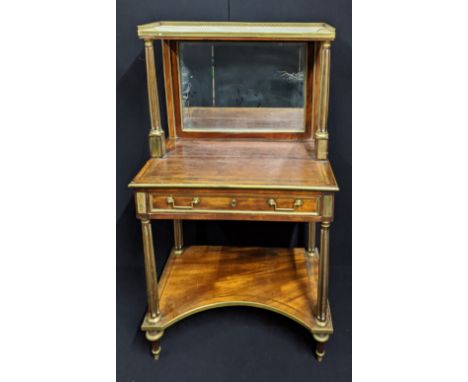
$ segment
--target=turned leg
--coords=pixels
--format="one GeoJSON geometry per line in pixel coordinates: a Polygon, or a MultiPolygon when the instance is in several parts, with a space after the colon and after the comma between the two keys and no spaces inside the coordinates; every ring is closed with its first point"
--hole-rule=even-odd
{"type": "Polygon", "coordinates": [[[320,362],[322,361],[325,354],[325,345],[329,338],[329,334],[314,334],[313,336],[316,342],[316,348],[315,353],[318,361],[320,362]]]}
{"type": "Polygon", "coordinates": [[[316,223],[314,222],[308,222],[307,225],[307,254],[311,256],[315,255],[316,245],[316,223]]]}
{"type": "Polygon", "coordinates": [[[330,222],[325,221],[321,223],[321,234],[320,241],[319,262],[318,287],[316,319],[318,324],[325,327],[328,317],[327,318],[328,309],[328,293],[329,271],[329,247],[330,243],[329,238],[330,222]]]}
{"type": "MultiPolygon", "coordinates": [[[[328,292],[329,270],[329,248],[330,242],[329,238],[330,222],[325,221],[321,223],[321,224],[319,259],[318,282],[318,290],[317,303],[315,317],[317,324],[322,327],[326,326],[329,319],[328,314],[328,292]]],[[[324,333],[316,333],[312,335],[316,341],[316,356],[318,361],[321,362],[325,354],[325,345],[331,335],[324,333]]]]}
{"type": "Polygon", "coordinates": [[[180,220],[174,220],[174,232],[175,250],[175,254],[177,255],[181,255],[183,251],[183,236],[182,221],[180,220]]]}
{"type": "MultiPolygon", "coordinates": [[[[147,290],[148,302],[148,311],[146,317],[146,321],[150,324],[156,324],[160,319],[161,315],[159,307],[159,300],[157,274],[154,251],[151,223],[149,219],[141,219],[143,239],[144,257],[147,290]]],[[[164,331],[146,331],[146,337],[151,343],[152,353],[155,359],[158,359],[161,348],[159,343],[164,331]]]]}
{"type": "Polygon", "coordinates": [[[161,348],[160,341],[164,333],[164,331],[147,331],[146,333],[146,337],[149,342],[150,340],[151,346],[151,351],[152,355],[155,360],[158,360],[161,352],[161,348]]]}

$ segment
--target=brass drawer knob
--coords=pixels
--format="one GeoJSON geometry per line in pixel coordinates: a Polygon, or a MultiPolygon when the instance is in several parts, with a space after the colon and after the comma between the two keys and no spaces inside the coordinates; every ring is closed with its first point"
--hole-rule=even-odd
{"type": "Polygon", "coordinates": [[[267,202],[269,206],[274,208],[275,211],[295,211],[295,209],[301,207],[303,203],[301,199],[297,199],[295,200],[292,208],[283,208],[277,207],[277,204],[275,199],[272,198],[267,201],[267,202]]]}
{"type": "Polygon", "coordinates": [[[232,199],[231,202],[231,207],[233,207],[233,208],[237,206],[237,200],[236,199],[232,199]]]}
{"type": "Polygon", "coordinates": [[[201,202],[199,197],[193,197],[189,206],[180,206],[175,204],[175,201],[173,197],[172,196],[168,196],[166,200],[168,205],[171,205],[173,209],[183,209],[185,210],[192,209],[201,202]]]}

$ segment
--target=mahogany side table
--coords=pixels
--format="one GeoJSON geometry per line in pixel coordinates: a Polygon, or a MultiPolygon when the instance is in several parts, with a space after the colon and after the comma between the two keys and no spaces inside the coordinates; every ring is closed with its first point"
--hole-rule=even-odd
{"type": "Polygon", "coordinates": [[[335,28],[322,23],[156,22],[139,26],[138,33],[145,43],[148,93],[151,122],[149,141],[151,157],[129,185],[134,190],[137,217],[141,220],[148,301],[148,310],[141,327],[150,342],[153,356],[159,359],[161,338],[166,329],[177,321],[203,310],[232,305],[243,305],[270,310],[288,317],[308,329],[317,343],[316,356],[320,362],[325,354],[324,347],[333,331],[328,295],[330,226],[334,216],[334,198],[338,188],[328,157],[328,134],[327,125],[330,66],[330,45],[335,36],[335,28]],[[302,222],[307,224],[308,238],[303,248],[281,248],[206,246],[183,247],[183,220],[240,220],[302,222]],[[159,281],[157,276],[151,219],[173,219],[175,243],[159,281]],[[167,122],[169,135],[167,139],[161,125],[153,40],[161,40],[167,122]]]}

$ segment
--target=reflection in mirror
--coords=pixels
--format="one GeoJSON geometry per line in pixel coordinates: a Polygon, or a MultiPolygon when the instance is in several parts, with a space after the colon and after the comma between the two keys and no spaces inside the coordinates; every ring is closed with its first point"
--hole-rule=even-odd
{"type": "Polygon", "coordinates": [[[305,132],[305,99],[306,43],[236,42],[179,42],[181,96],[183,123],[183,131],[242,132],[305,132]]]}

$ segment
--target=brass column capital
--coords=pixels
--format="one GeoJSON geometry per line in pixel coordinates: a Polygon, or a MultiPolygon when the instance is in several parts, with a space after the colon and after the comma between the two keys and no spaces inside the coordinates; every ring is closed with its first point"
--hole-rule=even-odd
{"type": "Polygon", "coordinates": [[[325,221],[321,222],[321,228],[324,229],[329,229],[331,225],[331,222],[329,221],[325,221]]]}

